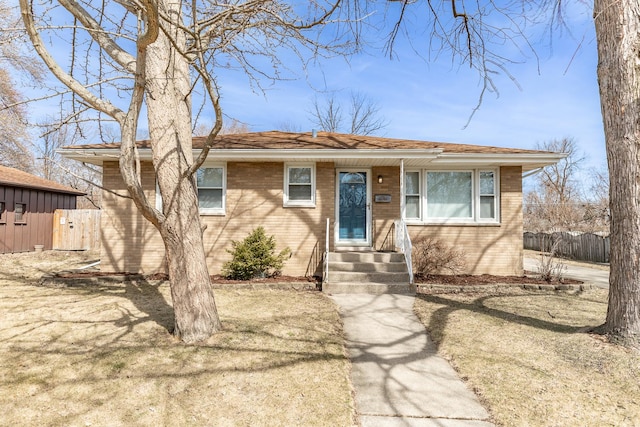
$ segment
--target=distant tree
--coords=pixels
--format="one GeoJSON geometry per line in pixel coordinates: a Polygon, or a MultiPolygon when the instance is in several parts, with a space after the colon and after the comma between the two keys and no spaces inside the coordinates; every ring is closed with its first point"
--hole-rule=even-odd
{"type": "Polygon", "coordinates": [[[76,126],[58,125],[52,118],[52,121],[41,125],[42,135],[34,150],[37,156],[38,174],[47,179],[58,182],[84,192],[86,195],[79,199],[78,208],[99,208],[101,204],[101,190],[100,185],[102,172],[90,165],[81,164],[75,161],[64,158],[56,152],[59,148],[76,144],[80,135],[76,126]]]}
{"type": "Polygon", "coordinates": [[[8,30],[21,27],[19,17],[14,12],[14,8],[7,5],[4,0],[0,0],[0,153],[0,164],[30,172],[34,172],[34,159],[27,121],[27,108],[22,104],[23,96],[17,89],[17,82],[11,73],[33,79],[38,79],[42,71],[38,62],[29,54],[25,52],[23,48],[25,40],[24,33],[8,30]]]}
{"type": "Polygon", "coordinates": [[[585,224],[585,205],[578,176],[581,170],[580,166],[584,161],[584,156],[578,151],[576,142],[572,137],[552,140],[537,144],[536,148],[540,150],[568,154],[565,158],[554,165],[548,166],[534,176],[536,183],[533,190],[526,194],[524,216],[525,229],[529,231],[567,231],[582,230],[589,227],[585,224]]]}
{"type": "Polygon", "coordinates": [[[328,132],[342,132],[357,135],[371,135],[385,128],[389,124],[386,120],[380,116],[380,109],[377,104],[362,93],[355,92],[351,92],[346,112],[344,107],[336,98],[334,93],[323,101],[315,99],[313,105],[310,115],[312,122],[322,130],[328,132]]]}
{"type": "Polygon", "coordinates": [[[291,121],[282,121],[284,122],[280,122],[277,126],[277,129],[284,132],[288,132],[297,133],[302,132],[302,127],[298,125],[291,121]]]}

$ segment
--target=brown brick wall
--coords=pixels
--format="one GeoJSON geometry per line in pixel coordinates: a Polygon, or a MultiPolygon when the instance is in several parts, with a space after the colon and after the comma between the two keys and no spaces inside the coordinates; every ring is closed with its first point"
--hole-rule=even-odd
{"type": "MultiPolygon", "coordinates": [[[[207,227],[204,234],[205,250],[208,255],[210,272],[215,275],[230,257],[226,250],[231,248],[231,240],[240,240],[261,224],[269,235],[275,235],[279,250],[288,246],[292,251],[292,256],[285,264],[284,275],[301,275],[318,273],[316,268],[321,261],[321,254],[324,249],[326,218],[331,220],[330,235],[332,248],[335,217],[335,168],[333,163],[316,163],[316,207],[283,207],[284,163],[228,162],[227,170],[226,216],[201,216],[201,222],[207,227]]],[[[522,192],[520,167],[503,167],[500,172],[501,188],[500,207],[501,225],[444,225],[410,226],[412,236],[426,234],[444,239],[449,244],[464,248],[469,274],[522,274],[522,192]]],[[[102,218],[102,268],[106,271],[139,271],[145,273],[164,271],[164,247],[156,229],[138,213],[132,201],[104,191],[102,218]]],[[[373,241],[376,248],[380,248],[400,210],[398,167],[373,167],[372,172],[372,200],[376,194],[392,194],[391,203],[372,203],[373,229],[373,241]],[[378,184],[377,175],[383,175],[383,184],[378,184]]],[[[104,162],[103,186],[126,196],[126,190],[120,176],[116,162],[104,162]]],[[[152,202],[155,197],[155,182],[151,165],[143,164],[143,185],[152,202]]]]}
{"type": "Polygon", "coordinates": [[[393,225],[395,220],[399,219],[400,215],[400,167],[374,167],[372,170],[372,213],[373,222],[372,227],[373,244],[376,249],[381,250],[392,250],[393,237],[389,233],[393,234],[393,225]],[[375,194],[391,194],[391,203],[375,203],[375,194]],[[378,184],[378,176],[382,176],[383,180],[382,184],[378,184]]]}
{"type": "Polygon", "coordinates": [[[211,271],[218,272],[230,256],[225,250],[231,248],[231,240],[242,240],[256,227],[263,226],[269,236],[274,234],[279,250],[286,247],[291,248],[292,256],[285,264],[285,274],[290,275],[306,275],[308,267],[313,275],[325,245],[326,218],[334,219],[334,201],[333,197],[335,178],[333,163],[316,163],[316,207],[283,207],[284,163],[278,162],[267,163],[229,162],[227,166],[226,216],[202,216],[202,222],[208,227],[205,231],[205,246],[211,271]]]}
{"type": "Polygon", "coordinates": [[[501,190],[500,205],[500,216],[501,220],[499,225],[442,225],[408,226],[413,239],[420,235],[426,235],[441,239],[449,245],[465,250],[467,274],[522,275],[523,271],[522,261],[523,249],[522,190],[521,167],[501,167],[500,172],[500,186],[501,190]]]}
{"type": "MultiPolygon", "coordinates": [[[[309,268],[310,274],[315,274],[325,243],[326,218],[334,219],[334,193],[335,176],[333,163],[317,163],[316,168],[316,207],[283,207],[284,163],[279,162],[267,163],[228,162],[227,171],[226,216],[209,215],[201,216],[202,224],[206,226],[204,242],[211,274],[218,274],[224,262],[231,258],[226,250],[231,248],[231,240],[243,240],[255,227],[263,226],[269,236],[274,234],[279,250],[289,246],[292,252],[291,258],[285,263],[285,274],[305,276],[309,268]]],[[[104,191],[103,196],[102,233],[103,244],[102,265],[103,270],[132,271],[151,273],[164,270],[164,247],[156,229],[138,213],[132,201],[104,191]]],[[[119,194],[127,194],[115,162],[104,163],[103,185],[119,194]]],[[[142,180],[147,194],[153,202],[155,195],[155,181],[151,165],[144,163],[142,180]]]]}
{"type": "MultiPolygon", "coordinates": [[[[102,197],[101,232],[102,245],[101,254],[101,269],[105,271],[120,271],[150,273],[164,270],[164,246],[158,232],[138,211],[132,200],[121,196],[128,197],[128,193],[120,175],[117,162],[104,162],[103,167],[103,187],[112,191],[103,190],[102,197]]],[[[150,163],[142,163],[142,183],[147,197],[155,205],[155,179],[153,170],[150,163]]]]}

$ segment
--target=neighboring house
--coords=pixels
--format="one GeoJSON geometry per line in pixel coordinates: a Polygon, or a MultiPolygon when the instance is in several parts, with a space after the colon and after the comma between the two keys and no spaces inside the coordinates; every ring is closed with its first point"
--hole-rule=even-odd
{"type": "Polygon", "coordinates": [[[76,197],[86,194],[53,181],[41,178],[13,168],[0,166],[0,253],[8,253],[33,251],[35,245],[42,245],[44,249],[52,249],[53,216],[56,209],[76,209],[76,197]]]}
{"type": "MultiPolygon", "coordinates": [[[[241,240],[257,226],[263,226],[268,234],[274,235],[280,248],[289,247],[293,254],[285,264],[283,275],[317,275],[325,247],[328,219],[330,251],[355,247],[386,251],[397,220],[404,219],[411,236],[428,235],[443,239],[448,244],[464,250],[469,274],[521,275],[523,258],[522,174],[558,162],[564,154],[537,151],[326,133],[289,133],[272,131],[255,133],[220,135],[197,176],[205,248],[212,274],[219,273],[223,263],[228,260],[232,240],[241,240]]],[[[62,156],[103,166],[103,194],[101,267],[106,270],[152,273],[164,270],[164,247],[159,234],[137,211],[131,199],[119,197],[128,195],[118,170],[119,144],[100,144],[68,147],[61,150],[62,156]]],[[[162,207],[156,188],[149,141],[140,141],[138,145],[142,169],[141,179],[148,198],[162,207]]],[[[194,155],[198,153],[204,138],[195,137],[194,155]]]]}

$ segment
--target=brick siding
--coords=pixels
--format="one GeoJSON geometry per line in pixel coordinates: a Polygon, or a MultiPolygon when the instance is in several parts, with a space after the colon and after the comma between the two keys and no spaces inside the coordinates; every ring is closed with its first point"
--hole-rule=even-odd
{"type": "MultiPolygon", "coordinates": [[[[219,273],[223,263],[230,259],[231,240],[242,240],[256,227],[263,226],[269,236],[274,234],[279,250],[289,246],[292,252],[291,258],[285,263],[283,274],[299,276],[317,274],[325,241],[326,218],[331,220],[330,237],[333,248],[333,227],[335,220],[335,167],[333,163],[316,163],[316,207],[283,207],[284,162],[227,162],[226,214],[201,216],[202,224],[206,226],[204,242],[211,274],[219,273]]],[[[522,191],[520,167],[504,167],[500,169],[501,192],[500,203],[501,225],[439,225],[409,226],[412,236],[425,233],[445,239],[449,244],[464,248],[469,274],[522,274],[522,191]]],[[[163,242],[154,227],[139,214],[131,199],[116,196],[108,191],[103,191],[102,236],[102,268],[106,271],[133,271],[147,274],[165,270],[163,242]]],[[[372,167],[372,200],[375,194],[391,194],[391,203],[372,203],[373,241],[375,247],[380,249],[394,221],[400,214],[400,196],[399,167],[372,167]],[[383,175],[383,184],[378,184],[377,175],[383,175]]],[[[104,162],[103,186],[120,195],[127,195],[116,162],[104,162]]],[[[152,202],[155,198],[155,180],[150,163],[143,163],[142,181],[145,192],[152,202]]]]}

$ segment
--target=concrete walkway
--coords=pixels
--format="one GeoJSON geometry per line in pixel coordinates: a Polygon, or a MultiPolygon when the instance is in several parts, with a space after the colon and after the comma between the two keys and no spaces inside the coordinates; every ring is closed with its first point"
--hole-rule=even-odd
{"type": "Polygon", "coordinates": [[[336,294],[331,297],[339,306],[344,325],[349,353],[352,364],[352,381],[356,392],[355,400],[360,422],[363,427],[405,427],[485,427],[494,426],[488,420],[489,414],[480,404],[476,396],[463,383],[448,362],[436,354],[436,347],[429,338],[424,327],[413,313],[414,296],[393,294],[374,295],[362,294],[336,294]]]}
{"type": "MultiPolygon", "coordinates": [[[[563,263],[565,268],[562,276],[572,279],[581,281],[586,284],[590,284],[603,289],[609,289],[609,268],[598,268],[586,263],[581,263],[573,261],[564,261],[558,258],[558,262],[563,263]]],[[[539,259],[527,256],[523,258],[524,269],[529,271],[538,272],[539,268],[539,259]]]]}

